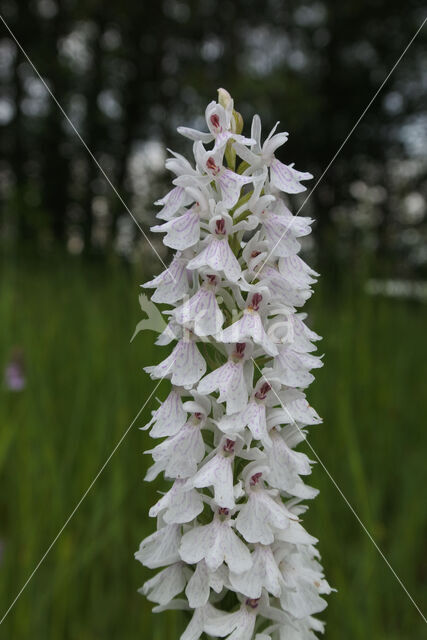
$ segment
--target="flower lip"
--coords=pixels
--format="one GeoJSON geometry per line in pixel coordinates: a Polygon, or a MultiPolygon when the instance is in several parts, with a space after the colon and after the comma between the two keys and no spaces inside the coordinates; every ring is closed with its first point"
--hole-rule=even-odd
{"type": "Polygon", "coordinates": [[[221,218],[215,221],[215,231],[216,235],[221,235],[223,236],[227,234],[226,230],[225,219],[221,218]]]}
{"type": "Polygon", "coordinates": [[[222,208],[221,211],[214,216],[210,218],[209,223],[209,229],[211,234],[217,239],[223,239],[227,236],[232,232],[233,222],[231,217],[222,208]]]}
{"type": "Polygon", "coordinates": [[[223,507],[219,507],[217,512],[219,517],[223,520],[230,515],[230,509],[223,507]]]}
{"type": "Polygon", "coordinates": [[[271,389],[271,385],[267,382],[263,383],[259,390],[255,393],[255,397],[260,400],[264,400],[271,389]]]}
{"type": "Polygon", "coordinates": [[[258,472],[251,476],[250,481],[250,486],[252,486],[252,487],[257,485],[263,474],[261,473],[263,472],[258,472]]]}
{"type": "Polygon", "coordinates": [[[219,117],[217,114],[212,114],[210,117],[210,121],[215,129],[221,130],[220,122],[219,117]]]}
{"type": "Polygon", "coordinates": [[[246,606],[250,607],[252,609],[256,609],[258,606],[260,598],[247,598],[245,601],[246,606]]]}
{"type": "Polygon", "coordinates": [[[227,438],[225,443],[223,446],[223,452],[228,455],[232,454],[234,453],[235,441],[227,438]]]}
{"type": "Polygon", "coordinates": [[[249,304],[248,309],[255,311],[258,311],[259,309],[260,304],[263,298],[263,296],[259,293],[254,293],[252,297],[250,305],[249,304]]]}
{"type": "Polygon", "coordinates": [[[244,358],[246,346],[246,343],[236,343],[235,345],[235,349],[232,354],[232,358],[240,359],[244,358]]]}
{"type": "Polygon", "coordinates": [[[214,173],[214,175],[217,175],[220,171],[220,167],[217,165],[213,156],[210,156],[206,162],[206,168],[210,171],[214,173]]]}

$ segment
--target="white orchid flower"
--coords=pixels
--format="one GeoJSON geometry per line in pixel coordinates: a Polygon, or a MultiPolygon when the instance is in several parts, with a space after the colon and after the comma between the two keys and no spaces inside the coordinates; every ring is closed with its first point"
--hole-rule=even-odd
{"type": "Polygon", "coordinates": [[[182,135],[194,141],[200,141],[205,144],[215,141],[214,148],[215,150],[224,146],[230,139],[238,142],[243,145],[251,145],[255,143],[254,138],[248,138],[233,131],[233,102],[231,99],[225,109],[221,104],[214,101],[210,102],[207,107],[205,113],[205,118],[209,132],[202,132],[186,127],[178,127],[178,132],[182,135]]]}
{"type": "Polygon", "coordinates": [[[278,193],[300,193],[311,174],[299,172],[275,158],[277,149],[287,141],[288,133],[276,133],[277,124],[262,145],[260,117],[254,116],[250,138],[241,133],[243,124],[230,95],[221,88],[218,102],[211,102],[206,109],[207,132],[180,127],[179,132],[192,140],[194,161],[172,152],[165,165],[174,175],[172,190],[156,203],[162,207],[157,216],[162,222],[151,230],[163,234],[163,244],[175,251],[168,269],[143,286],[153,289],[152,301],[168,306],[153,319],[149,303],[142,306],[149,316],[145,328],[159,331],[153,343],[171,350],[162,362],[144,368],[152,379],[169,381],[171,388],[144,428],[157,441],[149,452],[154,460],[144,478],[150,482],[162,474],[169,484],[148,512],[158,528],[142,542],[135,558],[150,569],[160,569],[139,591],[155,604],[154,612],[181,608],[192,615],[179,640],[199,640],[203,634],[230,640],[313,640],[325,627],[315,616],[326,607],[325,597],[332,591],[324,575],[316,545],[318,541],[303,526],[301,518],[318,491],[305,482],[314,463],[297,447],[306,439],[308,428],[322,421],[307,399],[306,391],[323,361],[315,352],[319,336],[308,326],[306,315],[299,310],[312,294],[318,274],[300,258],[301,238],[310,233],[312,220],[292,214],[278,193]],[[236,166],[236,153],[243,161],[236,166]]]}
{"type": "Polygon", "coordinates": [[[269,135],[262,146],[260,141],[261,135],[261,124],[259,116],[255,115],[253,119],[252,128],[252,136],[256,141],[251,151],[239,142],[234,143],[234,148],[239,156],[248,163],[252,172],[267,166],[270,171],[270,178],[272,186],[288,194],[295,194],[306,190],[305,186],[301,185],[301,181],[308,180],[313,178],[312,174],[305,172],[300,172],[294,169],[294,164],[286,165],[279,161],[275,155],[276,150],[286,142],[288,138],[288,133],[275,134],[279,122],[274,126],[269,135]]]}

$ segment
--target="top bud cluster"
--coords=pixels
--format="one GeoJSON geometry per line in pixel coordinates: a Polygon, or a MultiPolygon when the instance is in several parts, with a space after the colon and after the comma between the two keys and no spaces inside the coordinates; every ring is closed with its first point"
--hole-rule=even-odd
{"type": "Polygon", "coordinates": [[[288,133],[276,133],[277,123],[262,145],[260,117],[254,115],[250,138],[242,135],[243,121],[227,91],[219,89],[219,102],[211,102],[206,109],[207,133],[181,127],[177,131],[193,141],[194,164],[174,152],[165,166],[176,175],[173,190],[155,204],[163,206],[156,216],[166,222],[151,229],[165,234],[163,243],[177,251],[168,269],[143,286],[155,289],[151,300],[169,305],[167,327],[156,340],[159,345],[175,343],[169,356],[157,365],[145,367],[153,379],[170,379],[172,389],[145,427],[160,443],[150,450],[154,461],[145,479],[151,481],[161,473],[174,484],[149,511],[157,520],[157,531],[142,541],[136,556],[146,567],[163,569],[142,586],[142,592],[157,605],[155,611],[181,608],[191,612],[191,619],[180,640],[197,640],[203,633],[232,640],[312,640],[324,625],[314,616],[327,605],[321,596],[330,592],[315,546],[317,540],[306,532],[300,520],[307,507],[302,503],[318,494],[300,478],[311,473],[311,460],[295,448],[305,437],[305,427],[322,422],[303,392],[313,379],[310,369],[322,366],[321,358],[313,354],[319,336],[305,325],[305,315],[297,311],[310,296],[317,275],[299,256],[299,237],[309,234],[311,219],[293,216],[279,193],[294,194],[304,191],[303,181],[313,177],[279,161],[274,152],[287,141],[288,133]]]}

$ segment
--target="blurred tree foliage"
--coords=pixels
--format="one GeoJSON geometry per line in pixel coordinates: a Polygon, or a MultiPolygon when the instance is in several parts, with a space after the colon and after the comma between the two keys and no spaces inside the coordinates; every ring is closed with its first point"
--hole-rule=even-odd
{"type": "MultiPolygon", "coordinates": [[[[2,0],[1,13],[121,195],[147,226],[154,215],[148,202],[161,193],[162,172],[150,173],[160,154],[153,140],[181,150],[189,145],[174,132],[178,123],[204,127],[200,114],[208,100],[215,99],[217,86],[229,88],[245,118],[258,110],[268,131],[278,118],[291,135],[280,157],[320,177],[425,17],[425,4],[420,0],[337,1],[269,0],[109,0],[34,0],[24,3],[2,0]],[[146,172],[140,191],[135,190],[135,178],[146,172]]],[[[425,108],[427,27],[420,33],[316,189],[305,209],[318,219],[316,233],[321,256],[342,254],[354,260],[363,247],[384,255],[403,253],[408,264],[420,266],[427,262],[424,219],[427,195],[425,149],[427,122],[425,108]]],[[[0,165],[1,233],[5,244],[27,241],[34,246],[67,246],[72,251],[104,251],[112,246],[123,229],[119,224],[128,214],[4,27],[0,25],[0,70],[2,85],[0,112],[3,151],[0,165]]]]}

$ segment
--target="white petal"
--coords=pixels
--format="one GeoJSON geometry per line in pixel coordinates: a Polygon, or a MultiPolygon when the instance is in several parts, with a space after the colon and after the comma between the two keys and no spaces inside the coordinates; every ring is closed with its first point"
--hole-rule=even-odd
{"type": "Polygon", "coordinates": [[[179,300],[187,294],[190,290],[186,267],[188,261],[175,257],[169,267],[157,277],[143,285],[146,288],[155,288],[157,289],[152,296],[151,301],[158,303],[168,303],[170,304],[179,300]]]}
{"type": "MultiPolygon", "coordinates": [[[[218,533],[217,529],[218,529],[216,521],[209,524],[201,526],[197,526],[185,533],[182,538],[179,550],[179,554],[183,561],[192,564],[198,563],[205,558],[214,541],[214,540],[218,533]]],[[[222,563],[222,558],[221,556],[218,562],[216,568],[222,563]]]]}
{"type": "Polygon", "coordinates": [[[204,607],[196,608],[192,618],[186,629],[180,637],[180,640],[198,640],[202,634],[204,626],[205,620],[207,613],[213,608],[208,602],[204,607]]]}
{"type": "Polygon", "coordinates": [[[227,414],[235,413],[243,409],[246,405],[248,397],[248,391],[245,382],[242,363],[236,363],[229,361],[209,374],[201,380],[198,386],[198,392],[202,394],[208,394],[215,390],[219,390],[219,402],[226,402],[226,410],[227,414]]]}
{"type": "Polygon", "coordinates": [[[217,426],[224,434],[232,436],[236,436],[243,431],[246,425],[245,416],[245,410],[241,411],[231,415],[226,415],[222,417],[220,421],[218,421],[217,426]]]}
{"type": "Polygon", "coordinates": [[[317,636],[312,633],[307,621],[303,621],[292,619],[292,623],[290,620],[286,623],[281,625],[279,629],[279,636],[280,640],[317,640],[317,636]]]}
{"type": "Polygon", "coordinates": [[[190,490],[181,493],[179,496],[181,500],[175,500],[168,510],[164,515],[164,519],[166,523],[185,523],[189,522],[198,516],[203,510],[203,502],[201,496],[197,491],[190,490]]]}
{"type": "Polygon", "coordinates": [[[260,153],[261,151],[260,141],[261,137],[261,121],[259,115],[255,114],[253,117],[251,127],[251,137],[256,141],[254,147],[254,152],[260,153]]]}
{"type": "Polygon", "coordinates": [[[300,249],[301,245],[295,238],[292,232],[292,219],[288,221],[281,220],[279,216],[270,215],[264,220],[263,229],[266,237],[271,246],[271,249],[274,255],[282,257],[287,257],[295,255],[300,249]],[[282,222],[286,224],[278,224],[282,222]]]}
{"type": "Polygon", "coordinates": [[[256,617],[255,613],[247,612],[240,623],[228,637],[228,640],[251,640],[253,636],[253,632],[255,627],[256,617]]]}
{"type": "Polygon", "coordinates": [[[215,136],[215,142],[214,146],[212,150],[212,154],[215,155],[217,151],[222,150],[230,139],[234,138],[236,134],[231,133],[233,132],[227,131],[223,131],[215,136]]]}
{"type": "Polygon", "coordinates": [[[183,175],[193,175],[197,173],[192,167],[190,163],[184,156],[169,149],[168,150],[172,155],[173,157],[167,159],[165,165],[167,169],[173,172],[178,176],[183,175]]]}
{"type": "MultiPolygon", "coordinates": [[[[277,269],[266,264],[260,271],[259,277],[262,284],[266,284],[274,300],[279,303],[289,306],[302,306],[311,295],[312,291],[307,283],[304,288],[294,282],[289,278],[281,274],[277,269]]],[[[289,260],[292,258],[281,258],[281,260],[289,260]]]]}
{"type": "Polygon", "coordinates": [[[266,473],[266,477],[270,485],[274,487],[292,494],[294,487],[301,482],[299,475],[306,475],[311,473],[310,459],[304,453],[294,451],[288,447],[282,436],[274,429],[270,433],[272,440],[272,445],[266,449],[269,463],[269,468],[266,473]]]}
{"type": "Polygon", "coordinates": [[[149,517],[156,517],[163,512],[163,519],[168,524],[177,523],[186,523],[192,520],[203,511],[203,502],[198,492],[185,486],[185,481],[177,479],[171,489],[149,510],[149,517]]]}
{"type": "Polygon", "coordinates": [[[166,399],[154,413],[152,418],[145,428],[148,428],[152,423],[153,425],[149,435],[153,438],[175,435],[185,423],[187,415],[183,408],[180,394],[173,388],[166,399]]]}
{"type": "Polygon", "coordinates": [[[216,610],[206,617],[204,628],[205,632],[216,637],[224,637],[226,636],[240,625],[243,620],[242,611],[240,608],[238,611],[231,613],[216,610]]]}
{"type": "Polygon", "coordinates": [[[188,583],[185,592],[191,608],[197,608],[205,605],[208,600],[210,591],[209,582],[209,571],[204,561],[202,561],[197,564],[196,569],[188,583]]]}
{"type": "Polygon", "coordinates": [[[257,312],[245,311],[243,316],[239,320],[220,332],[217,339],[225,343],[245,342],[245,339],[251,338],[255,344],[259,344],[268,354],[273,356],[277,354],[277,347],[270,339],[264,329],[262,323],[260,316],[257,312]]]}
{"type": "Polygon", "coordinates": [[[195,487],[202,488],[210,486],[214,486],[214,498],[217,505],[226,508],[234,508],[235,504],[233,486],[232,457],[225,457],[220,454],[216,454],[211,460],[201,467],[194,477],[192,482],[195,487]]]}
{"type": "Polygon", "coordinates": [[[282,275],[285,276],[291,285],[303,288],[315,282],[319,274],[308,266],[299,256],[293,256],[286,258],[281,258],[279,261],[279,270],[282,275]]]}
{"type": "Polygon", "coordinates": [[[178,551],[180,540],[180,527],[176,525],[169,525],[157,531],[143,540],[140,544],[139,550],[135,554],[135,558],[148,568],[152,569],[178,562],[180,558],[178,551]]]}
{"type": "Polygon", "coordinates": [[[257,166],[261,164],[260,158],[252,151],[251,151],[245,146],[239,142],[236,142],[233,146],[234,150],[236,151],[237,155],[250,165],[253,166],[257,166]]]}
{"type": "Polygon", "coordinates": [[[146,453],[151,453],[156,462],[161,461],[165,463],[165,476],[173,478],[187,478],[193,476],[197,469],[197,465],[202,459],[205,453],[205,447],[199,426],[188,422],[177,434],[161,443],[146,453]]]}
{"type": "Polygon", "coordinates": [[[306,187],[300,184],[300,180],[307,180],[313,177],[310,173],[305,173],[297,171],[291,166],[287,166],[275,158],[274,158],[270,165],[270,175],[272,184],[278,189],[286,193],[293,194],[299,193],[305,191],[306,187]]]}
{"type": "Polygon", "coordinates": [[[293,314],[289,319],[292,325],[291,338],[291,345],[294,350],[304,353],[313,351],[317,348],[310,343],[321,339],[321,337],[307,327],[303,321],[306,316],[300,313],[298,314],[293,314]]]}
{"type": "Polygon", "coordinates": [[[178,133],[194,141],[201,141],[206,144],[212,141],[215,137],[210,133],[200,132],[194,129],[186,127],[181,126],[177,128],[178,133]]]}
{"type": "Polygon", "coordinates": [[[258,544],[252,556],[253,560],[253,565],[250,570],[239,575],[230,572],[230,581],[234,589],[251,598],[260,598],[262,593],[262,589],[265,588],[273,595],[277,597],[280,595],[281,591],[282,580],[280,572],[270,547],[265,547],[258,544]]]}
{"type": "Polygon", "coordinates": [[[212,237],[206,247],[196,257],[188,262],[187,269],[198,269],[205,266],[209,267],[216,272],[223,272],[226,278],[232,282],[236,282],[239,278],[241,274],[241,268],[239,263],[233,253],[226,239],[219,239],[212,237]]]}
{"type": "Polygon", "coordinates": [[[252,181],[252,178],[239,175],[228,169],[223,169],[219,174],[216,181],[220,184],[223,205],[228,209],[231,209],[237,202],[240,196],[242,186],[252,181]]]}
{"type": "Polygon", "coordinates": [[[317,413],[308,403],[304,393],[295,389],[287,389],[279,392],[279,394],[282,409],[275,410],[276,414],[275,417],[277,421],[276,424],[290,424],[299,423],[305,425],[311,425],[320,424],[322,421],[317,413]]]}
{"type": "Polygon", "coordinates": [[[283,587],[280,599],[282,608],[296,618],[299,619],[321,612],[326,608],[327,602],[319,596],[317,588],[313,585],[307,582],[300,582],[295,590],[283,587]]]}
{"type": "Polygon", "coordinates": [[[177,322],[184,326],[194,322],[194,333],[199,336],[214,335],[220,330],[224,321],[223,315],[219,307],[214,291],[205,287],[201,287],[192,298],[188,300],[182,305],[174,310],[173,314],[177,322]]]}
{"type": "Polygon", "coordinates": [[[227,532],[226,539],[224,543],[224,559],[230,570],[237,574],[248,570],[252,565],[252,560],[250,552],[246,546],[234,532],[231,527],[227,527],[227,532]]]}
{"type": "Polygon", "coordinates": [[[271,544],[274,540],[274,534],[276,530],[280,530],[286,528],[289,524],[289,517],[294,518],[288,511],[283,504],[279,504],[272,499],[264,490],[250,492],[248,500],[242,507],[236,520],[236,528],[248,542],[258,542],[265,545],[271,544]]]}
{"type": "Polygon", "coordinates": [[[299,522],[289,520],[289,527],[281,531],[277,534],[277,538],[282,541],[287,542],[294,544],[300,544],[304,545],[315,544],[317,543],[317,539],[309,534],[308,533],[299,522]]]}
{"type": "Polygon", "coordinates": [[[162,362],[155,366],[145,367],[145,371],[150,374],[153,379],[163,378],[167,378],[171,379],[172,383],[177,386],[191,386],[201,378],[206,370],[206,364],[204,359],[200,353],[195,342],[186,340],[180,340],[170,355],[162,362]]]}
{"type": "Polygon", "coordinates": [[[284,385],[292,387],[300,387],[305,388],[315,379],[309,370],[313,368],[319,368],[323,366],[323,362],[320,358],[307,354],[299,353],[287,345],[278,347],[279,353],[273,364],[273,370],[276,378],[284,385]]]}
{"type": "Polygon", "coordinates": [[[267,430],[265,409],[264,405],[254,402],[250,402],[247,407],[244,413],[245,421],[249,428],[254,438],[261,441],[265,446],[271,443],[271,440],[267,430]]]}
{"type": "Polygon", "coordinates": [[[225,561],[233,572],[238,573],[245,571],[251,566],[252,562],[249,550],[231,529],[229,520],[222,522],[215,520],[208,525],[198,526],[183,535],[179,552],[181,557],[186,563],[193,564],[204,559],[209,570],[214,571],[218,569],[224,561],[225,561]]]}
{"type": "Polygon", "coordinates": [[[162,242],[167,246],[177,250],[183,250],[196,244],[200,238],[200,215],[195,211],[190,209],[179,217],[162,225],[156,225],[150,229],[154,232],[167,232],[162,242]]]}
{"type": "Polygon", "coordinates": [[[148,469],[144,478],[144,481],[149,482],[153,481],[158,475],[159,473],[163,472],[165,468],[165,463],[164,465],[162,461],[154,463],[149,469],[148,469]]]}
{"type": "Polygon", "coordinates": [[[153,601],[161,605],[165,605],[184,589],[186,582],[183,571],[183,565],[179,563],[171,566],[163,570],[143,585],[139,592],[146,596],[149,600],[153,601]]]}
{"type": "Polygon", "coordinates": [[[225,580],[227,576],[222,574],[229,573],[226,570],[222,571],[221,568],[215,572],[211,572],[208,568],[204,560],[197,564],[196,569],[188,583],[185,592],[191,608],[197,608],[203,606],[207,603],[209,596],[210,588],[213,588],[217,594],[222,590],[225,580]]]}
{"type": "Polygon", "coordinates": [[[267,156],[273,154],[281,146],[286,143],[289,136],[288,132],[284,132],[274,135],[270,134],[263,146],[263,155],[267,156]]]}
{"type": "Polygon", "coordinates": [[[223,564],[219,569],[214,572],[210,572],[210,576],[209,580],[210,586],[216,593],[220,593],[224,587],[225,583],[228,582],[228,569],[223,564]]]}
{"type": "Polygon", "coordinates": [[[190,203],[191,199],[182,187],[175,187],[163,198],[155,202],[156,205],[164,205],[162,209],[155,215],[161,219],[167,220],[171,219],[180,208],[190,203]]]}

